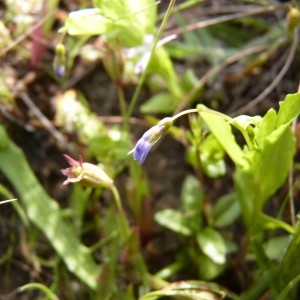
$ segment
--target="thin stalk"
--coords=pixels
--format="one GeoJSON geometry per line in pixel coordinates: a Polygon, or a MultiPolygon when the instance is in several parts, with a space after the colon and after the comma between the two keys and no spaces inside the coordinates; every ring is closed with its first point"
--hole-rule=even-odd
{"type": "Polygon", "coordinates": [[[126,112],[126,103],[123,87],[122,87],[118,85],[117,86],[118,97],[119,105],[122,117],[123,116],[125,116],[126,112]]]}
{"type": "Polygon", "coordinates": [[[173,122],[177,119],[184,115],[192,113],[197,113],[200,111],[197,109],[190,109],[182,111],[181,112],[173,116],[172,119],[173,122]]]}
{"type": "MultiPolygon", "coordinates": [[[[189,0],[191,1],[187,1],[178,5],[174,8],[172,13],[174,14],[176,11],[177,13],[182,11],[183,10],[190,8],[190,7],[195,5],[201,2],[203,2],[203,0],[189,0]]],[[[158,16],[158,20],[162,20],[163,18],[163,14],[161,14],[158,16]]]]}
{"type": "MultiPolygon", "coordinates": [[[[294,175],[293,177],[294,170],[293,166],[292,166],[289,172],[288,181],[288,185],[289,203],[289,208],[290,214],[291,224],[294,228],[296,225],[296,219],[295,214],[296,216],[294,201],[294,185],[293,187],[294,175]]],[[[292,125],[293,132],[295,133],[297,121],[295,119],[292,125]]]]}
{"type": "Polygon", "coordinates": [[[10,199],[6,200],[0,201],[0,204],[4,204],[10,202],[18,200],[16,199],[10,199]]]}
{"type": "Polygon", "coordinates": [[[137,101],[144,82],[146,78],[148,67],[151,60],[154,54],[157,44],[159,41],[166,26],[168,20],[171,14],[173,8],[175,4],[176,0],[171,0],[167,10],[157,34],[154,40],[154,43],[151,49],[150,56],[150,58],[145,68],[145,69],[140,78],[131,101],[128,108],[127,112],[125,116],[125,123],[127,127],[129,123],[129,119],[132,114],[132,113],[137,101]]]}
{"type": "Polygon", "coordinates": [[[173,116],[172,119],[173,122],[177,119],[184,115],[192,113],[210,113],[218,116],[225,119],[227,121],[233,120],[232,119],[232,118],[224,114],[214,110],[212,110],[208,108],[203,109],[199,108],[195,108],[197,109],[190,109],[182,111],[179,113],[173,116]]]}
{"type": "Polygon", "coordinates": [[[118,191],[114,184],[111,188],[110,188],[114,198],[117,209],[119,213],[119,218],[117,218],[119,221],[120,229],[122,237],[124,237],[124,239],[127,239],[129,235],[130,231],[129,225],[123,209],[120,196],[118,191]]]}

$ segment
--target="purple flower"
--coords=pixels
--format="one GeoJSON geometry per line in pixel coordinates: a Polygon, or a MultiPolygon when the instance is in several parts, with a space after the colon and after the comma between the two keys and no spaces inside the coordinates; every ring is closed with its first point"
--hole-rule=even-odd
{"type": "Polygon", "coordinates": [[[149,152],[153,145],[156,144],[172,125],[173,121],[173,119],[169,117],[163,119],[156,125],[152,127],[147,131],[144,134],[137,143],[136,146],[127,154],[132,154],[133,152],[133,158],[138,161],[139,164],[143,164],[148,155],[149,152]]]}
{"type": "Polygon", "coordinates": [[[152,146],[148,141],[142,138],[137,142],[137,143],[133,150],[133,158],[138,161],[139,164],[143,164],[152,146]]]}
{"type": "Polygon", "coordinates": [[[65,46],[62,44],[60,43],[56,45],[55,51],[55,55],[53,63],[53,67],[54,71],[58,78],[62,79],[63,77],[64,79],[65,73],[66,53],[65,46]]]}
{"type": "Polygon", "coordinates": [[[63,65],[57,65],[55,69],[55,72],[57,76],[59,79],[63,79],[65,75],[65,66],[63,65]]]}

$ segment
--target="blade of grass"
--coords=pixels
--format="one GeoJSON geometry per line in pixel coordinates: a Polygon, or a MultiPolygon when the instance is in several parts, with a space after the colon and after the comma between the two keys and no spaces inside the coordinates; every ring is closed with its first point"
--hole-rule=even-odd
{"type": "Polygon", "coordinates": [[[48,239],[50,243],[60,256],[70,271],[74,273],[79,279],[92,289],[96,289],[98,275],[100,270],[93,260],[87,248],[79,242],[72,229],[63,219],[61,215],[61,211],[58,205],[46,192],[33,173],[22,151],[12,142],[8,138],[4,129],[0,125],[0,171],[4,174],[14,187],[19,195],[20,202],[24,207],[30,220],[41,230],[48,239]]]}

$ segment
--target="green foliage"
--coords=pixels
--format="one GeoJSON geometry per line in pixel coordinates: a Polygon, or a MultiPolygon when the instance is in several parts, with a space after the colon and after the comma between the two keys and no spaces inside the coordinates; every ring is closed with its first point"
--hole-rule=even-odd
{"type": "MultiPolygon", "coordinates": [[[[156,213],[155,216],[156,221],[163,226],[181,235],[194,240],[195,245],[199,246],[195,248],[191,245],[185,249],[186,254],[192,258],[190,259],[195,261],[198,267],[201,279],[209,280],[214,278],[220,274],[223,271],[226,260],[226,255],[228,251],[225,238],[216,230],[213,227],[205,226],[204,220],[202,215],[204,200],[204,191],[196,177],[191,176],[187,176],[183,184],[181,193],[182,197],[182,211],[171,209],[162,210],[156,213]]],[[[185,244],[188,241],[184,240],[185,244]]]]}
{"type": "MultiPolygon", "coordinates": [[[[98,188],[82,187],[80,178],[63,204],[68,207],[63,209],[50,196],[35,176],[23,152],[7,135],[4,126],[0,126],[0,169],[19,200],[11,203],[24,226],[25,235],[20,235],[20,243],[29,253],[27,259],[36,269],[46,267],[50,279],[42,283],[34,282],[21,286],[17,291],[38,290],[48,298],[53,299],[67,295],[75,299],[79,290],[82,298],[95,299],[153,300],[168,297],[184,299],[233,299],[252,300],[267,297],[271,299],[295,299],[300,278],[299,259],[300,225],[286,218],[287,201],[292,201],[294,189],[298,191],[299,187],[289,185],[289,193],[278,212],[268,211],[273,197],[284,185],[293,166],[296,141],[291,125],[300,113],[300,93],[290,94],[279,105],[278,113],[273,107],[262,117],[241,115],[234,118],[198,103],[208,99],[200,96],[216,82],[226,65],[241,61],[245,64],[238,75],[239,80],[248,74],[257,75],[278,49],[290,42],[291,33],[299,26],[299,9],[289,8],[286,27],[273,20],[271,25],[264,19],[241,13],[225,16],[225,21],[237,19],[231,22],[217,24],[216,20],[187,20],[181,13],[185,8],[203,1],[191,0],[174,7],[175,1],[171,0],[159,31],[156,24],[163,17],[157,15],[157,0],[92,0],[93,7],[85,9],[87,2],[80,2],[82,9],[69,13],[57,41],[55,66],[61,65],[69,71],[62,81],[63,88],[73,86],[78,77],[76,68],[85,69],[84,58],[96,63],[99,58],[115,86],[119,104],[120,116],[100,117],[91,110],[88,97],[72,90],[65,92],[55,103],[55,124],[70,143],[66,147],[69,151],[84,152],[85,159],[96,161],[111,180],[106,191],[103,186],[98,188]],[[170,208],[153,212],[152,175],[127,157],[132,147],[129,127],[139,126],[143,122],[131,117],[133,110],[143,113],[175,114],[167,119],[173,124],[169,132],[186,147],[187,175],[181,184],[180,205],[177,209],[170,208]],[[158,244],[158,252],[153,239],[160,233],[155,222],[174,232],[179,244],[159,271],[151,260],[163,247],[158,244]],[[236,276],[238,289],[244,289],[239,296],[214,283],[227,268],[236,276]],[[174,125],[177,118],[192,113],[197,115],[189,118],[189,130],[174,125]],[[126,84],[138,84],[131,100],[127,99],[126,84]],[[40,241],[48,247],[49,257],[40,255],[37,249],[40,241]],[[200,68],[180,71],[196,58],[200,68]],[[173,16],[171,30],[166,27],[173,7],[173,16]],[[143,86],[147,93],[147,98],[139,97],[143,86]],[[179,280],[187,274],[197,280],[179,280]],[[199,78],[206,66],[214,67],[199,78]],[[197,101],[197,109],[182,110],[188,106],[194,106],[197,101]],[[191,25],[203,30],[191,30],[191,25]],[[137,107],[137,99],[144,101],[137,107]],[[176,67],[172,58],[178,59],[176,67]]],[[[23,10],[8,0],[7,10],[11,18],[0,22],[1,48],[10,46],[30,26],[23,21],[14,22],[13,17],[23,10]]],[[[30,88],[27,82],[17,85],[16,91],[9,86],[19,78],[3,72],[0,82],[1,113],[8,118],[20,92],[30,88]]],[[[222,90],[214,94],[209,94],[209,106],[218,109],[226,102],[222,90]]],[[[15,197],[8,189],[5,184],[0,184],[0,195],[9,200],[0,201],[0,209],[15,197]]],[[[10,264],[15,251],[12,242],[0,258],[0,262],[10,264]]],[[[54,20],[51,14],[41,26],[42,32],[49,34],[54,20]]],[[[51,0],[40,10],[53,11],[58,5],[58,0],[51,0]]],[[[101,101],[115,101],[106,96],[101,101]]],[[[295,217],[290,203],[290,216],[295,217]]],[[[33,46],[40,44],[33,38],[33,46]]],[[[28,56],[27,42],[24,53],[28,56]]],[[[76,167],[83,168],[80,160],[76,167]]]]}
{"type": "Polygon", "coordinates": [[[235,192],[224,195],[220,198],[214,206],[213,209],[212,213],[213,223],[215,227],[220,228],[227,226],[233,223],[240,216],[241,210],[237,195],[235,192]]]}
{"type": "Polygon", "coordinates": [[[162,210],[156,213],[155,218],[157,222],[171,230],[183,235],[187,236],[194,235],[199,231],[201,227],[202,221],[201,213],[203,205],[203,190],[199,182],[196,178],[192,176],[188,176],[185,180],[182,189],[182,212],[174,209],[168,209],[162,210]]]}
{"type": "Polygon", "coordinates": [[[278,268],[278,275],[280,279],[281,283],[280,290],[282,291],[278,299],[285,299],[292,298],[295,296],[297,285],[299,282],[300,267],[299,266],[299,256],[300,230],[300,223],[298,222],[295,232],[293,237],[288,244],[285,254],[282,259],[281,263],[278,268]]]}
{"type": "Polygon", "coordinates": [[[125,47],[131,47],[142,43],[145,34],[154,32],[156,9],[155,3],[151,0],[145,0],[137,2],[133,1],[120,1],[94,1],[95,8],[91,9],[84,9],[70,13],[65,23],[65,27],[62,31],[66,30],[69,35],[105,35],[108,40],[113,42],[118,41],[125,47]]]}
{"type": "Polygon", "coordinates": [[[20,287],[21,292],[22,291],[25,291],[31,289],[36,289],[42,291],[47,298],[48,299],[54,300],[58,300],[59,298],[46,286],[42,284],[36,283],[30,283],[20,287]]]}
{"type": "Polygon", "coordinates": [[[295,150],[295,140],[290,127],[291,122],[295,119],[300,112],[300,94],[293,94],[286,97],[285,101],[281,102],[278,114],[272,109],[260,120],[256,117],[241,118],[233,120],[227,117],[209,110],[202,106],[198,106],[199,113],[206,123],[210,130],[236,165],[237,167],[234,176],[235,183],[245,222],[250,232],[256,233],[256,229],[281,227],[293,233],[292,228],[274,219],[269,218],[265,216],[263,210],[265,202],[273,195],[284,182],[291,167],[295,150]],[[242,150],[235,140],[230,124],[240,130],[244,137],[247,143],[242,150]]]}
{"type": "Polygon", "coordinates": [[[187,152],[187,159],[190,164],[196,168],[200,168],[206,175],[212,178],[216,178],[224,175],[226,171],[224,157],[224,150],[213,134],[204,139],[203,136],[203,131],[201,131],[201,123],[199,119],[195,118],[191,118],[190,121],[191,128],[191,132],[188,134],[188,138],[191,144],[187,152]]]}
{"type": "Polygon", "coordinates": [[[0,149],[0,169],[15,188],[30,221],[38,227],[48,239],[51,244],[60,256],[70,271],[80,278],[86,285],[93,289],[96,289],[97,283],[97,278],[99,274],[99,266],[96,265],[87,248],[79,242],[72,229],[62,217],[62,213],[57,204],[54,200],[50,198],[44,189],[40,184],[31,170],[22,151],[12,142],[9,139],[1,125],[1,134],[0,139],[2,142],[2,146],[0,149]]]}
{"type": "Polygon", "coordinates": [[[218,232],[212,228],[208,227],[203,230],[197,235],[197,242],[204,254],[217,264],[224,264],[226,260],[225,256],[226,254],[226,248],[224,240],[219,232],[218,232]]]}

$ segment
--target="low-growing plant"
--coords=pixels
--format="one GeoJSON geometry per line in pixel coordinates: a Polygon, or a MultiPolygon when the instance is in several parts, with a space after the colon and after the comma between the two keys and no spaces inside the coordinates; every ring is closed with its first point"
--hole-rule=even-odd
{"type": "MultiPolygon", "coordinates": [[[[289,55],[282,69],[269,86],[266,93],[282,78],[297,50],[299,18],[298,6],[289,8],[284,27],[281,22],[274,22],[271,29],[263,20],[251,18],[253,14],[284,9],[283,5],[262,7],[228,16],[222,22],[234,20],[265,34],[254,38],[240,26],[220,23],[219,19],[196,23],[198,28],[208,27],[209,23],[215,27],[203,29],[200,34],[192,32],[180,12],[187,7],[203,1],[188,1],[175,7],[175,0],[171,0],[165,14],[157,15],[157,1],[149,0],[135,1],[131,0],[109,1],[93,0],[93,8],[84,8],[68,14],[54,50],[53,72],[64,87],[68,87],[68,80],[76,66],[76,57],[100,60],[116,88],[120,116],[106,120],[92,111],[87,97],[74,89],[69,89],[54,98],[55,124],[62,134],[74,142],[65,143],[64,157],[68,166],[62,165],[61,172],[66,177],[62,183],[63,189],[71,185],[64,206],[57,203],[39,181],[23,152],[8,135],[5,126],[0,125],[0,170],[15,192],[0,184],[0,194],[6,199],[1,204],[11,201],[26,230],[26,258],[37,271],[47,267],[48,278],[39,282],[30,282],[18,288],[12,296],[31,290],[38,290],[49,299],[124,299],[128,300],[183,299],[232,299],[253,300],[265,296],[271,299],[296,299],[300,273],[300,263],[298,254],[300,227],[295,211],[292,174],[297,146],[294,129],[300,110],[300,93],[288,94],[277,109],[271,108],[262,116],[243,115],[239,109],[236,117],[218,111],[223,96],[207,105],[196,102],[207,84],[212,84],[225,66],[247,57],[245,72],[251,73],[265,65],[270,57],[283,46],[291,44],[289,55]],[[151,212],[151,183],[142,165],[154,149],[168,133],[184,143],[185,153],[182,158],[190,169],[181,186],[180,205],[176,209],[169,207],[155,212],[151,212]],[[179,242],[177,252],[171,263],[150,273],[143,242],[154,233],[154,222],[175,233],[179,242]],[[212,68],[198,80],[193,70],[189,69],[178,75],[171,58],[182,59],[191,58],[194,54],[203,56],[212,68]],[[130,126],[146,122],[132,119],[133,111],[138,108],[141,113],[175,114],[158,120],[148,117],[151,126],[133,146],[131,138],[130,126]],[[214,200],[211,196],[209,183],[226,177],[228,184],[214,200]],[[234,287],[226,288],[218,283],[221,276],[228,276],[234,272],[237,281],[234,287]],[[147,86],[153,95],[137,108],[137,101],[143,86],[147,86]],[[180,28],[164,31],[172,10],[180,28]],[[130,102],[125,98],[125,87],[128,83],[137,85],[130,102]],[[39,240],[49,244],[47,256],[39,252],[39,240]],[[179,118],[188,118],[188,129],[177,126],[179,118]],[[268,209],[275,196],[279,206],[278,210],[268,209]],[[178,34],[182,34],[182,41],[174,41],[178,34]],[[157,30],[156,23],[161,20],[162,24],[157,30]]],[[[7,86],[0,83],[1,103],[14,105],[13,95],[7,86]]],[[[0,259],[0,263],[9,263],[14,252],[10,245],[0,259]]],[[[50,17],[43,27],[47,35],[54,20],[50,17]]],[[[261,95],[249,103],[251,107],[263,99],[261,95]]],[[[57,7],[58,1],[49,1],[49,7],[57,7]]]]}

